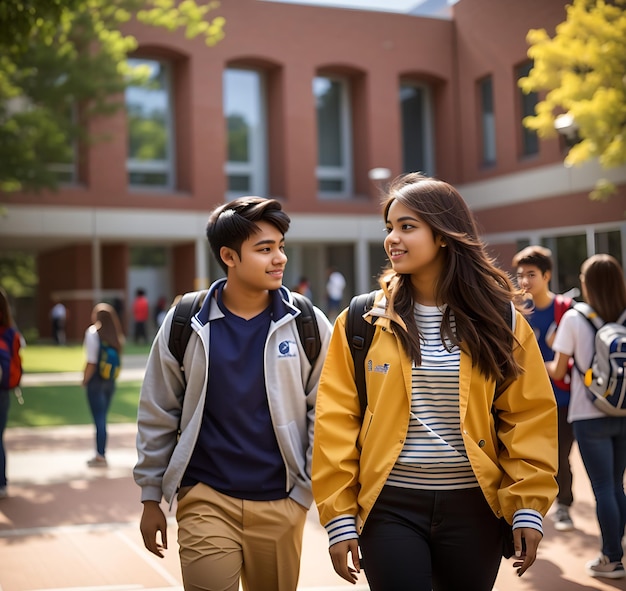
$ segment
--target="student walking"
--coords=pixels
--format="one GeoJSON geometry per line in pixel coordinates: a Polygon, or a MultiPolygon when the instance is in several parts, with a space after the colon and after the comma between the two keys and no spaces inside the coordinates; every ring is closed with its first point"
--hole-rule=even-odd
{"type": "Polygon", "coordinates": [[[142,288],[137,288],[132,310],[133,311],[134,329],[134,341],[136,345],[140,343],[147,344],[148,342],[147,329],[147,322],[149,318],[149,302],[144,289],[142,288]]]}
{"type": "Polygon", "coordinates": [[[11,389],[19,385],[22,371],[20,352],[22,337],[16,328],[8,297],[4,289],[0,288],[0,414],[0,499],[8,497],[6,462],[6,452],[4,444],[4,434],[8,420],[8,416],[10,405],[11,389]]]}
{"type": "MultiPolygon", "coordinates": [[[[555,353],[551,347],[558,324],[566,310],[572,306],[572,300],[561,295],[557,295],[550,290],[550,283],[552,276],[552,252],[543,246],[533,245],[522,250],[515,255],[512,263],[515,270],[518,284],[524,297],[530,296],[530,301],[525,299],[529,304],[524,310],[527,318],[536,335],[544,361],[552,361],[555,353]]],[[[572,488],[573,478],[569,459],[574,439],[573,429],[567,418],[570,398],[570,372],[566,374],[567,381],[550,379],[558,408],[558,429],[559,459],[557,481],[559,487],[556,510],[553,515],[555,529],[559,531],[569,531],[575,528],[569,511],[574,499],[572,488]]]]}
{"type": "MultiPolygon", "coordinates": [[[[621,578],[625,576],[622,541],[626,524],[626,497],[624,491],[624,476],[626,469],[626,417],[608,416],[593,404],[579,371],[575,369],[572,373],[571,396],[568,419],[571,423],[581,456],[591,483],[596,503],[596,512],[601,534],[601,554],[586,565],[588,574],[594,577],[621,578]]],[[[607,254],[599,254],[591,257],[582,264],[580,278],[583,298],[604,322],[615,322],[626,311],[626,285],[622,269],[616,259],[607,254]]],[[[566,373],[569,361],[573,357],[577,368],[585,369],[590,367],[594,352],[594,331],[584,316],[575,309],[565,313],[557,330],[553,346],[556,353],[555,359],[547,364],[549,374],[556,379],[562,378],[566,373]]]]}
{"type": "Polygon", "coordinates": [[[363,316],[376,327],[366,358],[367,405],[362,416],[345,328],[346,310],[336,320],[318,392],[313,459],[313,490],[321,521],[328,531],[332,563],[339,576],[352,583],[363,567],[372,591],[486,591],[493,587],[501,561],[503,545],[502,516],[512,526],[516,554],[513,565],[520,576],[534,563],[542,534],[542,519],[556,496],[557,424],[555,399],[534,334],[524,317],[512,308],[513,288],[509,277],[493,264],[479,238],[473,217],[459,193],[448,183],[411,173],[392,182],[382,208],[387,231],[384,246],[391,265],[381,276],[373,308],[363,316]]]}
{"type": "Polygon", "coordinates": [[[171,504],[177,494],[178,543],[185,590],[238,590],[240,580],[247,591],[295,591],[299,575],[303,529],[312,498],[310,476],[315,403],[319,378],[332,326],[320,310],[314,309],[322,350],[312,367],[302,347],[295,317],[300,313],[289,290],[281,285],[286,264],[285,235],[291,222],[278,201],[246,196],[216,208],[209,217],[206,234],[212,251],[227,277],[214,283],[191,325],[193,330],[184,355],[184,372],[168,348],[174,311],[170,311],[158,332],[148,360],[138,411],[138,460],[134,472],[144,507],[140,526],[146,548],[159,557],[167,547],[166,519],[159,505],[162,498],[171,504]]]}
{"type": "Polygon", "coordinates": [[[83,386],[85,386],[90,410],[94,421],[96,432],[96,455],[86,462],[89,467],[100,468],[107,467],[106,451],[107,437],[107,417],[110,405],[115,391],[117,375],[120,367],[120,360],[125,339],[118,316],[113,307],[106,303],[99,303],[92,309],[92,323],[85,331],[83,346],[86,357],[86,362],[83,378],[83,386]]]}

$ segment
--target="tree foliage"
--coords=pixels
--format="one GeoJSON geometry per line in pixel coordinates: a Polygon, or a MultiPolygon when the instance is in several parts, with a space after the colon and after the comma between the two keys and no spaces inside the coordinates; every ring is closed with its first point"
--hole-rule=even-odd
{"type": "MultiPolygon", "coordinates": [[[[529,31],[527,38],[530,47],[527,54],[535,62],[527,78],[520,79],[520,86],[525,93],[546,91],[544,99],[536,105],[536,115],[525,118],[524,123],[528,128],[536,130],[541,137],[548,137],[555,134],[555,119],[561,114],[568,114],[572,118],[578,133],[578,141],[570,149],[565,159],[565,165],[576,165],[595,158],[606,169],[626,164],[626,0],[574,0],[567,8],[566,20],[557,26],[555,35],[551,39],[544,29],[529,31]]],[[[605,198],[615,190],[612,184],[603,179],[597,185],[591,198],[605,198]]]]}
{"type": "Polygon", "coordinates": [[[145,70],[130,68],[126,59],[137,47],[137,39],[120,31],[121,26],[132,19],[171,31],[183,29],[188,38],[200,37],[211,47],[224,37],[224,19],[219,16],[209,19],[208,15],[219,3],[187,0],[7,0],[0,4],[0,191],[37,190],[56,187],[58,180],[57,172],[49,165],[73,161],[75,146],[95,139],[86,133],[89,118],[111,114],[123,107],[123,92],[128,85],[140,83],[146,76],[145,70]]]}

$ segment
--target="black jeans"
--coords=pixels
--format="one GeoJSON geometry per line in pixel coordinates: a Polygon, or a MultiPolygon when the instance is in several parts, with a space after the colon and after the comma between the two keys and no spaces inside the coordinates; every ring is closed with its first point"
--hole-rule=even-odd
{"type": "Polygon", "coordinates": [[[573,425],[567,422],[568,407],[558,407],[558,434],[559,464],[556,478],[559,488],[559,492],[557,498],[558,503],[567,507],[571,506],[573,502],[572,483],[573,480],[570,461],[569,458],[574,440],[573,425]]]}
{"type": "Polygon", "coordinates": [[[494,585],[500,565],[502,548],[500,523],[489,507],[480,488],[448,491],[416,490],[385,486],[369,515],[360,538],[365,574],[372,591],[490,591],[494,585]]]}

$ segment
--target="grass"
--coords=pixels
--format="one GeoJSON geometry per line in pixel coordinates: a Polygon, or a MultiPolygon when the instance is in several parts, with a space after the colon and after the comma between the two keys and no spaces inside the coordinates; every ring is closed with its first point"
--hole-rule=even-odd
{"type": "MultiPolygon", "coordinates": [[[[78,384],[45,384],[38,386],[21,386],[24,404],[20,405],[12,396],[8,419],[8,427],[34,427],[89,424],[93,422],[87,401],[85,388],[78,384]]],[[[81,345],[58,346],[30,344],[21,351],[24,372],[30,374],[68,372],[82,372],[85,363],[83,350],[81,345]]],[[[141,381],[118,381],[108,417],[110,423],[135,422],[141,381]]],[[[130,344],[125,347],[124,354],[147,354],[150,347],[130,344]]]]}
{"type": "MultiPolygon", "coordinates": [[[[21,355],[23,364],[23,368],[26,373],[49,373],[79,371],[83,371],[85,360],[84,353],[82,345],[72,345],[64,346],[29,344],[21,350],[21,355]]],[[[147,354],[149,351],[149,345],[141,345],[127,344],[124,349],[124,354],[130,355],[137,354],[147,354]]]]}
{"type": "MultiPolygon", "coordinates": [[[[15,397],[11,401],[8,419],[8,427],[35,427],[92,424],[93,420],[88,405],[85,389],[79,385],[41,385],[43,386],[22,387],[22,392],[24,404],[20,405],[15,397]]],[[[122,423],[135,422],[141,382],[137,381],[128,382],[118,381],[107,419],[109,423],[122,423]]]]}

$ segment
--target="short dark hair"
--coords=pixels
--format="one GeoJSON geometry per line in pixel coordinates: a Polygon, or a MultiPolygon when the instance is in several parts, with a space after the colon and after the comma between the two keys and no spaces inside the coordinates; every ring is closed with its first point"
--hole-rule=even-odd
{"type": "Polygon", "coordinates": [[[552,252],[548,248],[536,245],[532,245],[525,248],[516,254],[513,259],[512,262],[513,267],[517,268],[521,265],[531,265],[536,267],[544,274],[549,271],[551,272],[553,267],[552,260],[552,252]]]}
{"type": "Polygon", "coordinates": [[[271,224],[284,235],[288,231],[291,219],[283,210],[279,200],[249,196],[239,198],[216,208],[211,212],[206,229],[206,234],[212,253],[224,271],[228,272],[228,267],[222,260],[220,256],[220,249],[225,246],[234,250],[240,258],[242,243],[259,230],[257,223],[263,221],[271,224]]]}

